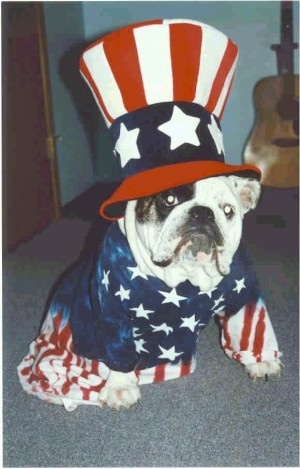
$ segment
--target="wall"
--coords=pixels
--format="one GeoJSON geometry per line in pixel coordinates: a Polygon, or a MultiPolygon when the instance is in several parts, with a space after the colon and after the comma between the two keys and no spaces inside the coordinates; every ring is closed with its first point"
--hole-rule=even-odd
{"type": "Polygon", "coordinates": [[[79,73],[78,66],[78,58],[85,45],[82,6],[82,2],[44,2],[44,11],[47,40],[53,112],[56,141],[56,146],[62,205],[67,203],[77,196],[93,183],[94,179],[93,158],[93,152],[90,145],[87,118],[88,110],[91,106],[91,100],[90,93],[79,73]]]}
{"type": "MultiPolygon", "coordinates": [[[[254,120],[254,111],[252,103],[252,92],[255,82],[265,76],[277,74],[275,53],[270,50],[270,45],[279,41],[280,35],[280,2],[274,1],[175,1],[164,1],[154,2],[140,1],[136,2],[116,1],[110,2],[83,2],[83,14],[86,40],[92,40],[106,33],[131,23],[154,18],[186,18],[193,19],[210,24],[223,32],[233,39],[239,47],[239,59],[235,79],[222,121],[226,154],[226,160],[231,163],[238,164],[242,161],[243,150],[254,120]]],[[[106,159],[110,157],[105,152],[109,147],[102,126],[99,133],[99,157],[97,167],[97,173],[101,178],[101,174],[112,163],[106,159]],[[105,149],[101,155],[100,148],[105,149]]],[[[299,32],[299,3],[294,1],[294,38],[298,38],[299,32]]],[[[295,70],[299,70],[298,54],[295,53],[295,70]]]]}

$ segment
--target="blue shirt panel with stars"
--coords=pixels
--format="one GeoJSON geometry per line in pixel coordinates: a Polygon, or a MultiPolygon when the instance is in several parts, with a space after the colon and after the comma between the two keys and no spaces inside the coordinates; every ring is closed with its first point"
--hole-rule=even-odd
{"type": "Polygon", "coordinates": [[[175,363],[179,361],[189,362],[195,353],[196,342],[199,333],[208,323],[211,317],[224,310],[228,316],[240,310],[242,306],[252,302],[256,303],[260,295],[255,274],[242,243],[235,255],[231,267],[231,271],[218,286],[209,292],[203,292],[186,281],[174,288],[170,288],[162,281],[139,270],[133,257],[126,238],[120,230],[117,223],[113,223],[109,228],[99,252],[71,273],[56,298],[52,310],[59,308],[69,318],[72,330],[75,352],[85,357],[102,361],[111,369],[126,372],[136,369],[148,368],[168,362],[175,363]],[[71,299],[66,293],[66,289],[71,292],[70,281],[74,291],[71,299]]]}

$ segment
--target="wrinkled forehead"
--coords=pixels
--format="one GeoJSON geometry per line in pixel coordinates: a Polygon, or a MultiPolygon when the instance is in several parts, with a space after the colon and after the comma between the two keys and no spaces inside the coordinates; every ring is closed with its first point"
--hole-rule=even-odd
{"type": "Polygon", "coordinates": [[[179,205],[195,204],[204,205],[212,205],[215,201],[215,203],[226,200],[229,201],[233,201],[235,197],[232,187],[226,177],[220,176],[218,177],[213,177],[197,181],[197,182],[184,185],[173,188],[160,193],[153,197],[155,199],[159,199],[171,193],[175,194],[179,200],[179,205]]]}
{"type": "Polygon", "coordinates": [[[206,179],[196,182],[194,186],[194,199],[197,204],[205,205],[209,205],[215,202],[223,201],[225,199],[234,201],[235,197],[230,187],[226,177],[214,177],[212,178],[206,179]]]}

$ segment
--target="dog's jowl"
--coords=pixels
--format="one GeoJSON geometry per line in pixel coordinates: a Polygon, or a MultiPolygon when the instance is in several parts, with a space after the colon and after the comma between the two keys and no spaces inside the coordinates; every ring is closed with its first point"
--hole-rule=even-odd
{"type": "Polygon", "coordinates": [[[253,267],[242,240],[242,225],[245,214],[256,207],[260,194],[260,171],[250,164],[233,165],[225,162],[223,140],[220,122],[231,86],[238,54],[237,46],[224,34],[205,24],[190,20],[154,20],[131,25],[101,38],[84,50],[80,63],[80,71],[92,91],[110,132],[114,146],[113,157],[119,160],[122,180],[116,190],[100,207],[100,214],[112,222],[102,242],[89,257],[82,259],[62,279],[55,292],[46,318],[37,337],[30,344],[29,351],[18,367],[19,379],[25,391],[51,403],[62,404],[71,411],[81,404],[107,405],[112,408],[129,407],[141,399],[140,385],[184,377],[195,371],[197,338],[213,317],[221,327],[221,345],[226,355],[243,365],[252,379],[280,373],[280,351],[253,267]]]}

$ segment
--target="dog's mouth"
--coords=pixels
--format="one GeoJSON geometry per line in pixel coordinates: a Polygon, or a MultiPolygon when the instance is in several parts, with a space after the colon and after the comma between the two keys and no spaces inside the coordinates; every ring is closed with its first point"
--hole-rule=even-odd
{"type": "Polygon", "coordinates": [[[168,267],[173,261],[178,263],[188,261],[193,261],[199,264],[205,264],[214,261],[216,262],[216,266],[220,274],[224,275],[219,267],[218,256],[224,249],[223,245],[224,243],[223,238],[219,230],[209,230],[205,231],[191,230],[176,239],[175,247],[171,255],[162,259],[158,259],[154,254],[152,260],[155,265],[162,267],[168,267]]]}

